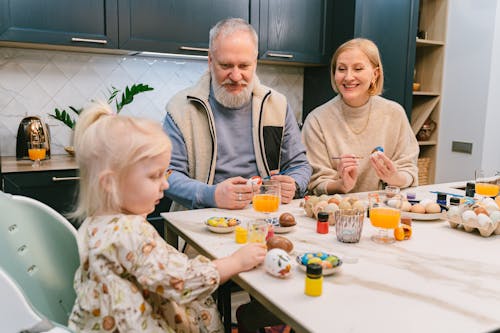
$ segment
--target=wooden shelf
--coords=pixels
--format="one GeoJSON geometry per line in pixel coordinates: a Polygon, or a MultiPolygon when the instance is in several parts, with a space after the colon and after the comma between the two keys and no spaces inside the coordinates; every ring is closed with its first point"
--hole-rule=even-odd
{"type": "Polygon", "coordinates": [[[419,47],[425,47],[440,46],[444,46],[444,42],[442,41],[425,39],[421,39],[417,38],[416,41],[416,46],[419,47]]]}
{"type": "Polygon", "coordinates": [[[425,174],[426,183],[434,184],[437,151],[438,143],[438,135],[440,124],[441,98],[443,75],[445,43],[446,43],[446,25],[448,0],[419,0],[419,8],[418,31],[425,35],[426,39],[416,38],[416,42],[414,72],[414,82],[420,83],[421,90],[413,91],[411,121],[410,121],[413,132],[417,135],[426,121],[430,120],[437,125],[427,141],[418,141],[420,149],[419,158],[427,158],[428,162],[420,173],[425,174]]]}
{"type": "Polygon", "coordinates": [[[440,94],[440,92],[434,91],[413,91],[413,95],[416,96],[439,96],[440,94]]]}
{"type": "Polygon", "coordinates": [[[433,97],[422,100],[414,100],[410,123],[413,131],[416,135],[424,123],[431,114],[440,100],[439,96],[433,97]]]}
{"type": "Polygon", "coordinates": [[[418,141],[418,144],[421,146],[428,146],[437,145],[437,140],[430,140],[428,141],[418,141]]]}

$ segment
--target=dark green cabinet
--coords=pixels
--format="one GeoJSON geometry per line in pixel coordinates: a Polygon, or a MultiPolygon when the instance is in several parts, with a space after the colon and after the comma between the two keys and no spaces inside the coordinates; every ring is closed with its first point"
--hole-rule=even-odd
{"type": "Polygon", "coordinates": [[[83,1],[69,0],[0,0],[0,40],[9,41],[92,47],[105,48],[118,48],[117,0],[87,0],[83,1]]]}
{"type": "Polygon", "coordinates": [[[318,64],[325,64],[329,61],[333,48],[333,0],[260,0],[258,13],[259,27],[259,58],[264,60],[318,64]]]}
{"type": "MultiPolygon", "coordinates": [[[[419,2],[418,0],[354,0],[350,1],[340,0],[334,0],[333,32],[332,37],[335,49],[344,42],[355,37],[362,37],[371,39],[378,45],[381,54],[385,80],[383,96],[397,102],[403,106],[409,117],[412,107],[412,88],[419,2]]],[[[304,68],[304,95],[303,99],[304,117],[316,107],[322,104],[334,96],[330,81],[329,66],[314,68],[304,68]]]]}
{"type": "Polygon", "coordinates": [[[290,62],[309,64],[327,64],[332,51],[333,0],[161,0],[88,0],[84,1],[68,0],[0,0],[0,41],[22,42],[144,51],[194,55],[207,55],[210,28],[221,19],[232,17],[240,17],[251,23],[259,34],[259,58],[268,61],[290,62]]]}
{"type": "Polygon", "coordinates": [[[31,172],[25,172],[5,173],[2,175],[3,179],[3,192],[30,197],[38,200],[48,205],[63,215],[73,210],[76,200],[78,181],[78,172],[74,169],[68,170],[41,171],[31,172]]]}
{"type": "Polygon", "coordinates": [[[232,17],[240,17],[250,22],[250,0],[165,0],[161,1],[153,0],[119,0],[119,21],[120,49],[199,55],[207,55],[210,28],[221,19],[232,17]]]}

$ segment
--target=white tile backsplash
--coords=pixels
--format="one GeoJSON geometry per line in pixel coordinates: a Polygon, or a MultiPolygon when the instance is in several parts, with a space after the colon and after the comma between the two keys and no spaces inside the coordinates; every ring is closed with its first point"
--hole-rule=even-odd
{"type": "MultiPolygon", "coordinates": [[[[143,83],[152,86],[155,90],[138,95],[133,102],[121,111],[127,114],[149,118],[162,122],[164,117],[164,108],[168,100],[177,92],[195,83],[207,69],[207,61],[175,58],[111,55],[4,47],[0,47],[0,151],[2,156],[15,156],[17,128],[23,117],[30,115],[38,115],[50,126],[53,154],[64,154],[64,146],[70,145],[72,132],[65,125],[47,116],[56,108],[69,110],[68,106],[83,107],[93,100],[107,100],[111,86],[122,89],[135,83],[143,83]]],[[[258,64],[257,73],[261,82],[285,94],[298,119],[301,120],[303,92],[303,67],[258,64]]]]}

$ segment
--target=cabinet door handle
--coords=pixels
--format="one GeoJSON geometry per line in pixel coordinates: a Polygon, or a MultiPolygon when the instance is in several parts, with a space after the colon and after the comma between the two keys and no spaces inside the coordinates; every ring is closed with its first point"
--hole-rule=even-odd
{"type": "Polygon", "coordinates": [[[290,59],[294,57],[292,54],[288,54],[274,53],[267,53],[267,55],[271,57],[286,58],[290,59]]]}
{"type": "Polygon", "coordinates": [[[73,42],[85,42],[99,44],[107,44],[107,40],[97,39],[92,39],[82,38],[72,37],[71,40],[73,42]]]}
{"type": "Polygon", "coordinates": [[[181,50],[190,51],[192,51],[207,52],[208,54],[209,50],[210,49],[206,48],[190,47],[186,46],[182,46],[178,48],[181,50]]]}
{"type": "Polygon", "coordinates": [[[52,177],[52,181],[54,182],[65,181],[76,180],[80,180],[80,177],[76,176],[77,177],[52,177]]]}

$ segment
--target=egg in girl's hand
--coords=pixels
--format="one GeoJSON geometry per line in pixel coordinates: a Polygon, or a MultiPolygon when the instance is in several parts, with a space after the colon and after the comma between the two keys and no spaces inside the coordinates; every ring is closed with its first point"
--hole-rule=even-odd
{"type": "Polygon", "coordinates": [[[270,275],[281,278],[286,278],[292,275],[292,268],[293,262],[291,258],[287,253],[287,252],[279,248],[275,248],[268,251],[265,258],[264,263],[264,268],[270,275]]]}

